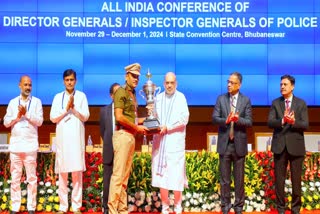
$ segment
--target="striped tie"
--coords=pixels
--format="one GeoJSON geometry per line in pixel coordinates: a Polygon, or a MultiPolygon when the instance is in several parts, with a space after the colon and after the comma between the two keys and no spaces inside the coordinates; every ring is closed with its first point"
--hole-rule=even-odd
{"type": "Polygon", "coordinates": [[[286,109],[289,110],[290,110],[290,106],[289,103],[290,105],[290,100],[286,99],[285,101],[286,105],[286,109]]]}
{"type": "MultiPolygon", "coordinates": [[[[232,141],[234,137],[234,122],[232,121],[230,125],[230,128],[229,137],[232,141]]],[[[230,106],[231,112],[235,113],[233,112],[235,112],[235,107],[234,103],[235,99],[235,96],[232,96],[230,102],[230,106]]]]}

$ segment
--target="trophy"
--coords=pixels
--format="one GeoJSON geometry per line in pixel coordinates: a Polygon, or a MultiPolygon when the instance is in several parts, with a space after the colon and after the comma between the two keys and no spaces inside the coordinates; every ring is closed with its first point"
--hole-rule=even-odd
{"type": "MultiPolygon", "coordinates": [[[[152,75],[151,74],[148,69],[146,76],[148,78],[147,82],[143,85],[143,90],[140,90],[139,93],[146,102],[147,106],[149,104],[154,104],[154,97],[160,93],[161,89],[160,87],[156,87],[156,86],[150,79],[152,75]]],[[[146,119],[143,124],[145,126],[148,128],[150,133],[155,133],[160,131],[160,123],[158,119],[154,117],[152,110],[151,113],[146,119]]]]}

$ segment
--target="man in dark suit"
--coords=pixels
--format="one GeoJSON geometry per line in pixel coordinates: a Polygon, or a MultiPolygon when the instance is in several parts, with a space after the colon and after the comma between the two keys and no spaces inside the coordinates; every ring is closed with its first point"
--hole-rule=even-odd
{"type": "Polygon", "coordinates": [[[268,126],[274,129],[271,149],[274,154],[275,174],[276,201],[278,212],[281,214],[285,214],[285,194],[284,189],[288,163],[290,163],[290,167],[292,186],[292,192],[291,213],[295,214],[300,213],[301,203],[301,182],[302,168],[305,152],[304,132],[309,126],[307,105],[303,100],[293,95],[293,92],[295,84],[295,77],[288,75],[281,76],[280,91],[282,96],[274,100],[273,99],[268,118],[268,126]]]}
{"type": "MultiPolygon", "coordinates": [[[[103,174],[103,202],[104,214],[108,214],[108,200],[110,180],[113,168],[113,150],[112,137],[115,125],[114,115],[113,110],[113,102],[112,103],[108,105],[101,108],[100,115],[100,134],[103,139],[103,165],[104,169],[103,174]]],[[[113,96],[115,92],[120,86],[118,83],[115,83],[111,85],[109,90],[110,96],[113,100],[113,96]]]]}
{"type": "Polygon", "coordinates": [[[245,199],[244,184],[244,177],[245,157],[248,153],[247,144],[248,143],[247,138],[246,128],[252,126],[252,111],[251,102],[249,98],[239,92],[242,82],[242,75],[237,72],[233,72],[227,81],[227,85],[228,93],[220,95],[217,99],[213,114],[213,124],[217,124],[219,126],[218,133],[218,141],[217,150],[219,154],[219,164],[221,193],[221,207],[223,214],[229,213],[230,209],[233,208],[236,214],[241,214],[243,209],[245,199]],[[232,206],[231,201],[230,184],[231,186],[231,165],[233,165],[233,173],[235,185],[235,200],[232,206]]]}

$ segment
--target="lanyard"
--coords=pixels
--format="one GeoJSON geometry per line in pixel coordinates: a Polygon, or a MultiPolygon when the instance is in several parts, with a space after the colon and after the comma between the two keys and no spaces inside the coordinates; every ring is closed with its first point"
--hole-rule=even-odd
{"type": "MultiPolygon", "coordinates": [[[[62,101],[62,110],[64,107],[64,100],[65,92],[63,92],[62,101]]],[[[76,91],[75,89],[74,92],[71,94],[74,96],[76,91]]]]}
{"type": "MultiPolygon", "coordinates": [[[[30,107],[32,99],[32,95],[30,98],[30,99],[27,110],[29,112],[30,107]]],[[[19,102],[18,103],[20,107],[20,97],[19,99],[19,102]]]]}

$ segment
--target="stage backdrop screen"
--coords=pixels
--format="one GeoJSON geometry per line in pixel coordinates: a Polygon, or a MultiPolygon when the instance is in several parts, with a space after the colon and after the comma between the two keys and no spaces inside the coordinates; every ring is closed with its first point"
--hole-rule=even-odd
{"type": "Polygon", "coordinates": [[[123,84],[125,75],[124,68],[128,64],[138,62],[142,67],[140,80],[137,91],[139,105],[145,105],[145,100],[138,94],[147,80],[145,75],[149,69],[152,75],[151,80],[163,89],[163,79],[166,72],[171,71],[177,73],[178,89],[185,94],[189,105],[198,106],[214,105],[218,95],[226,92],[228,75],[235,71],[241,72],[243,76],[241,91],[251,98],[252,104],[256,106],[270,105],[272,100],[280,96],[280,77],[284,74],[290,74],[296,77],[295,95],[304,98],[308,105],[320,105],[320,0],[173,0],[26,0],[0,0],[0,84],[3,90],[0,96],[0,105],[7,105],[10,99],[19,94],[18,82],[21,75],[26,74],[30,75],[33,81],[33,95],[39,97],[45,105],[50,105],[55,94],[64,90],[62,74],[65,69],[72,68],[77,72],[77,89],[85,92],[90,105],[105,105],[111,102],[108,92],[110,85],[115,82],[123,84]]]}

